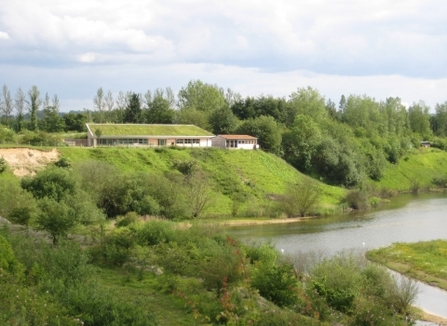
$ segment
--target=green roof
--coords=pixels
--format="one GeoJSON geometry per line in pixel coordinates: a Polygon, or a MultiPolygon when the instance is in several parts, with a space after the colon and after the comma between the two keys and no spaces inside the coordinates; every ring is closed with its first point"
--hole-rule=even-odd
{"type": "Polygon", "coordinates": [[[102,136],[214,136],[213,134],[194,125],[181,125],[159,124],[87,124],[93,134],[99,129],[102,133],[102,136]]]}

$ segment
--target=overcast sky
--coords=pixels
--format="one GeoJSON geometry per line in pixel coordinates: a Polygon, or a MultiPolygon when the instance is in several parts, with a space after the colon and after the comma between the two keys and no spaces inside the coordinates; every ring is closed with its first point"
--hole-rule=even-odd
{"type": "Polygon", "coordinates": [[[380,100],[390,96],[399,96],[406,105],[422,100],[434,109],[435,104],[447,102],[447,0],[372,0],[368,1],[292,0],[288,1],[238,0],[134,0],[130,1],[112,0],[0,0],[0,83],[7,85],[14,95],[19,86],[26,91],[36,84],[42,94],[59,95],[62,111],[75,110],[93,107],[92,99],[99,87],[117,94],[120,90],[140,93],[170,86],[176,93],[191,80],[199,79],[239,93],[244,96],[270,95],[287,98],[297,88],[310,86],[319,90],[324,97],[338,103],[342,94],[365,94],[380,100]]]}

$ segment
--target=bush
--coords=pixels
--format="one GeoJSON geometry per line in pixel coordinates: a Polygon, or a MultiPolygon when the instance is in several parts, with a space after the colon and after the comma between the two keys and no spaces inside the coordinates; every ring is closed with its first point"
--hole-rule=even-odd
{"type": "Polygon", "coordinates": [[[1,156],[0,157],[0,174],[4,172],[8,169],[8,165],[5,159],[1,156]]]}
{"type": "Polygon", "coordinates": [[[298,283],[293,271],[293,266],[288,264],[274,265],[260,262],[260,263],[255,264],[255,270],[252,279],[252,286],[259,290],[259,294],[270,301],[281,307],[290,306],[297,303],[298,297],[298,283]]]}
{"type": "Polygon", "coordinates": [[[174,229],[172,223],[167,221],[150,221],[143,224],[141,229],[138,230],[136,236],[137,240],[140,245],[149,246],[156,245],[162,243],[167,243],[173,240],[175,235],[174,229]]]}
{"type": "Polygon", "coordinates": [[[133,212],[130,212],[125,215],[126,216],[121,216],[117,218],[115,225],[117,227],[125,227],[130,225],[131,224],[135,223],[139,220],[139,216],[137,213],[133,212]]]}
{"type": "Polygon", "coordinates": [[[353,209],[359,209],[357,210],[368,209],[369,207],[369,195],[367,191],[363,190],[350,190],[346,196],[346,201],[349,207],[353,209]]]}

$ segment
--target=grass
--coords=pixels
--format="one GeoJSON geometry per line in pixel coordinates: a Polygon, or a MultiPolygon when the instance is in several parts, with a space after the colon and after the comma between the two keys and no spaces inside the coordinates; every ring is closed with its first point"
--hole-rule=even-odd
{"type": "MultiPolygon", "coordinates": [[[[178,161],[195,161],[210,177],[213,193],[212,207],[207,212],[209,216],[230,216],[232,211],[232,205],[234,198],[241,201],[240,212],[248,216],[264,216],[275,203],[268,198],[273,194],[283,194],[288,183],[306,177],[280,158],[272,154],[261,151],[231,151],[215,148],[197,148],[187,149],[174,147],[158,148],[127,148],[107,147],[92,148],[62,147],[58,149],[62,157],[67,157],[75,164],[88,160],[95,160],[107,162],[117,167],[125,173],[139,171],[161,174],[172,170],[173,162],[178,161]]],[[[344,189],[321,184],[322,194],[321,204],[324,209],[336,207],[345,194],[344,189]]]]}
{"type": "MultiPolygon", "coordinates": [[[[139,280],[135,274],[125,270],[118,270],[101,268],[97,268],[96,276],[97,274],[100,284],[112,290],[116,290],[120,293],[121,299],[133,302],[139,302],[144,304],[147,310],[155,313],[157,321],[160,325],[177,325],[182,326],[197,325],[201,325],[190,312],[188,308],[185,304],[185,300],[167,291],[163,291],[164,285],[160,283],[160,279],[165,281],[170,276],[156,276],[150,273],[145,273],[143,279],[139,280]]],[[[186,284],[189,280],[185,278],[181,281],[186,284]]]]}
{"type": "Polygon", "coordinates": [[[171,125],[141,124],[88,124],[93,134],[98,129],[102,131],[102,136],[213,136],[213,134],[194,125],[171,125]]]}
{"type": "Polygon", "coordinates": [[[401,273],[424,282],[441,288],[447,290],[447,240],[433,240],[433,241],[413,243],[396,243],[388,247],[373,250],[367,253],[367,258],[380,263],[388,267],[401,273]]]}
{"type": "Polygon", "coordinates": [[[431,182],[435,176],[436,177],[447,175],[447,152],[432,148],[422,148],[404,156],[399,160],[398,164],[389,164],[386,170],[385,177],[376,184],[381,188],[394,189],[400,191],[410,191],[414,180],[417,180],[422,188],[426,188],[431,186],[431,182]]]}

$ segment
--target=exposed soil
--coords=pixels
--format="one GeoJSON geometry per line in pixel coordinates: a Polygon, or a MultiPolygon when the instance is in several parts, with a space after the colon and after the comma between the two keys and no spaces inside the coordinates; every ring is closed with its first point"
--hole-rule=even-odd
{"type": "Polygon", "coordinates": [[[38,170],[43,168],[48,164],[57,160],[59,156],[59,154],[56,149],[49,151],[42,151],[34,149],[22,148],[0,148],[0,157],[2,157],[7,161],[8,165],[13,172],[15,176],[21,177],[26,175],[33,174],[38,170]]]}

